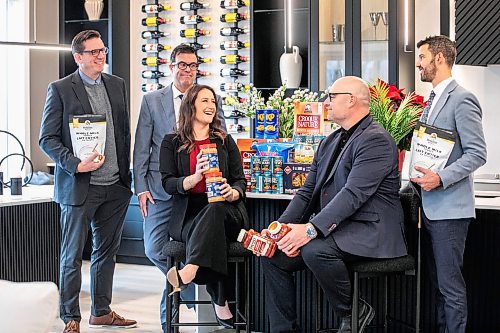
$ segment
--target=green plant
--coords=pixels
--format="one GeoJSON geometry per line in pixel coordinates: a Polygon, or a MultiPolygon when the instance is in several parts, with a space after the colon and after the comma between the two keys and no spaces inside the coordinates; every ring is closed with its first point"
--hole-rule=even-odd
{"type": "Polygon", "coordinates": [[[422,96],[418,95],[413,92],[406,94],[400,89],[379,79],[375,84],[370,87],[370,112],[375,120],[393,137],[400,150],[410,150],[412,132],[425,106],[422,96]]]}

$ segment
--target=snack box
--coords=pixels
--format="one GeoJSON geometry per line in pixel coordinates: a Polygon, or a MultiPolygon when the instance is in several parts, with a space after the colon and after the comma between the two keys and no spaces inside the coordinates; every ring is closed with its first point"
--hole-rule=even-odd
{"type": "Polygon", "coordinates": [[[311,164],[295,163],[284,163],[283,174],[283,186],[285,194],[293,194],[304,184],[311,167],[311,164]]]}

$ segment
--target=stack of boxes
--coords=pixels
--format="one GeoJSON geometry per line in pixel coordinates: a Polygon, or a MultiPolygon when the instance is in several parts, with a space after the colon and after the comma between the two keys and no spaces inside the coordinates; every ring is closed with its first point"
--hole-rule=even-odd
{"type": "Polygon", "coordinates": [[[280,194],[284,193],[283,170],[283,158],[280,156],[251,156],[251,181],[250,192],[257,193],[280,194]]]}

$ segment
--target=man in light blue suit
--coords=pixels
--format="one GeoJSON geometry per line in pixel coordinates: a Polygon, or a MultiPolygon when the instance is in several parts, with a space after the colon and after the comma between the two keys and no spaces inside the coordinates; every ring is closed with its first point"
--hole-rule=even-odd
{"type": "MultiPolygon", "coordinates": [[[[183,95],[193,84],[195,79],[198,65],[198,60],[194,49],[187,45],[181,44],[172,50],[170,68],[173,78],[173,83],[162,89],[147,94],[143,97],[136,131],[133,158],[134,182],[135,193],[138,197],[139,204],[144,220],[144,238],[145,252],[148,258],[166,275],[167,270],[166,257],[161,253],[163,245],[169,240],[168,231],[168,225],[172,203],[171,196],[163,190],[159,168],[159,150],[164,136],[175,131],[179,115],[179,110],[183,95]]],[[[165,327],[166,292],[164,290],[160,308],[162,327],[165,327]]],[[[225,130],[225,125],[220,96],[217,96],[218,114],[225,130]]]]}
{"type": "Polygon", "coordinates": [[[468,227],[475,216],[475,209],[472,173],[486,162],[486,146],[482,126],[482,112],[478,100],[473,94],[462,87],[452,78],[451,72],[456,56],[455,43],[445,36],[433,36],[420,41],[417,45],[419,50],[416,66],[420,71],[422,82],[432,82],[433,88],[428,103],[422,114],[421,121],[437,127],[456,132],[456,143],[444,168],[436,173],[428,169],[418,167],[414,169],[423,173],[422,177],[410,180],[420,186],[424,216],[424,249],[428,252],[425,257],[431,272],[431,278],[437,290],[438,297],[437,304],[439,332],[462,333],[466,330],[467,312],[466,288],[462,272],[463,256],[468,227]]]}

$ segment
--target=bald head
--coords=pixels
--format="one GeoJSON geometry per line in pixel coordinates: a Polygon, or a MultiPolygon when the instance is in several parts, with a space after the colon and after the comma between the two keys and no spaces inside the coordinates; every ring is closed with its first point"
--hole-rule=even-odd
{"type": "Polygon", "coordinates": [[[345,129],[349,129],[353,125],[363,118],[369,113],[370,95],[368,84],[363,80],[357,77],[351,76],[347,76],[336,80],[330,89],[332,97],[327,106],[328,112],[328,119],[332,120],[341,126],[345,129]]]}
{"type": "Polygon", "coordinates": [[[355,96],[360,107],[369,108],[370,98],[369,86],[364,80],[358,77],[352,76],[348,76],[337,79],[332,87],[332,92],[341,91],[350,92],[354,96],[355,96]]]}

